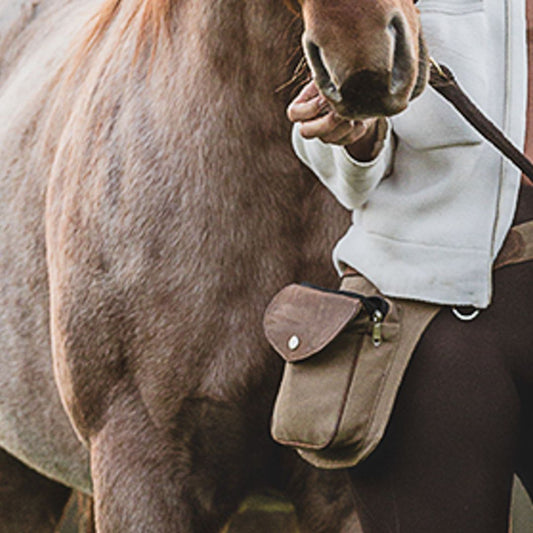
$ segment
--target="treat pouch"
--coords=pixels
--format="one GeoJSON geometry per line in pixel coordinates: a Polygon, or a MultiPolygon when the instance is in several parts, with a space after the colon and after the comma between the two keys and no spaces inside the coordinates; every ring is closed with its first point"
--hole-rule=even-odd
{"type": "Polygon", "coordinates": [[[267,308],[264,318],[264,331],[269,342],[286,363],[273,412],[271,430],[273,438],[281,444],[295,448],[303,458],[315,466],[325,468],[340,468],[355,465],[371,453],[383,437],[405,369],[419,337],[439,307],[417,302],[399,301],[383,297],[370,282],[361,276],[351,276],[344,279],[339,292],[306,285],[293,284],[286,287],[275,296],[267,308]],[[405,327],[405,316],[417,323],[405,327]]]}

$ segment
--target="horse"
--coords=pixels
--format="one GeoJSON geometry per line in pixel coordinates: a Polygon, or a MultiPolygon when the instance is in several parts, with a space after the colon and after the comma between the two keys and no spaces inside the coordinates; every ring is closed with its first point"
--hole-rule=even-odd
{"type": "MultiPolygon", "coordinates": [[[[294,504],[302,530],[312,533],[379,531],[414,525],[422,532],[437,501],[450,487],[452,476],[423,494],[428,510],[413,509],[422,479],[434,481],[436,465],[429,464],[427,471],[402,469],[423,447],[406,428],[415,425],[419,395],[434,393],[420,377],[443,348],[438,342],[463,326],[439,316],[416,352],[383,446],[360,469],[335,471],[316,470],[270,440],[268,429],[270,412],[281,371],[281,361],[271,352],[261,332],[262,313],[273,294],[290,281],[308,279],[331,288],[338,283],[330,261],[330,249],[349,224],[347,214],[297,161],[290,148],[290,127],[283,114],[292,95],[282,88],[296,67],[300,35],[331,31],[334,55],[347,48],[355,54],[344,62],[336,55],[346,86],[339,91],[348,112],[353,106],[384,105],[389,115],[407,107],[410,98],[425,88],[427,60],[416,7],[408,0],[346,0],[333,4],[309,0],[294,6],[303,16],[297,19],[281,1],[145,0],[43,0],[31,3],[5,0],[1,9],[0,118],[0,336],[2,343],[0,382],[0,442],[12,477],[4,477],[9,488],[0,493],[4,509],[23,499],[39,474],[47,478],[37,485],[47,496],[32,499],[25,515],[1,513],[3,531],[54,531],[71,488],[93,497],[97,532],[218,532],[246,494],[266,486],[284,491],[294,504]],[[394,55],[394,99],[384,87],[384,35],[390,35],[390,21],[400,43],[394,55]],[[381,96],[381,103],[353,100],[362,83],[381,96]],[[363,66],[370,75],[354,75],[363,66]]],[[[496,506],[481,490],[469,501],[470,515],[457,494],[440,500],[441,532],[454,520],[470,531],[500,531],[514,468],[482,463],[477,481],[499,481],[496,506]],[[498,526],[475,521],[488,507],[498,526]]],[[[503,315],[509,328],[522,327],[520,340],[510,333],[502,338],[524,345],[528,334],[524,314],[508,313],[516,302],[527,308],[526,266],[499,273],[496,282],[504,295],[476,325],[486,335],[503,315]]],[[[513,424],[511,435],[518,443],[517,398],[498,399],[501,446],[494,448],[510,463],[504,430],[513,424]]],[[[491,358],[498,370],[484,376],[489,395],[494,384],[515,385],[495,354],[491,358]]],[[[320,60],[319,38],[328,40],[324,33],[304,45],[320,60]]],[[[433,444],[442,450],[454,432],[433,444]]],[[[468,329],[468,351],[474,338],[481,336],[468,329]]]]}

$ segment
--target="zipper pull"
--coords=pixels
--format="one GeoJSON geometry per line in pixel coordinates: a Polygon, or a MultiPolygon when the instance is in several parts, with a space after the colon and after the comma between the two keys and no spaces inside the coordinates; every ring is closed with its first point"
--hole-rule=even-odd
{"type": "Polygon", "coordinates": [[[379,347],[382,342],[382,324],[384,317],[382,312],[377,308],[372,315],[372,342],[375,347],[379,347]]]}

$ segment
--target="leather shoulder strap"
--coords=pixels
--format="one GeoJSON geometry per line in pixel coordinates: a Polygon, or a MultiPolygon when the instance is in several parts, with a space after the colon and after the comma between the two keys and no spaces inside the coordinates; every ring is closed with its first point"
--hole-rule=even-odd
{"type": "Polygon", "coordinates": [[[533,221],[526,222],[512,227],[508,234],[503,247],[498,256],[494,264],[494,269],[502,268],[506,266],[525,262],[533,260],[533,221]]]}

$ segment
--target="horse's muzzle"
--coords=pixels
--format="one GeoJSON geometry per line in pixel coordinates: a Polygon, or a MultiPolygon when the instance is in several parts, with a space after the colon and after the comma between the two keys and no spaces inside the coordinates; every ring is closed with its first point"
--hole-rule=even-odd
{"type": "Polygon", "coordinates": [[[390,116],[398,113],[405,109],[411,99],[422,91],[427,81],[427,56],[424,46],[419,46],[418,52],[420,57],[416,58],[415,48],[409,40],[405,24],[402,18],[396,15],[391,18],[385,30],[388,39],[379,55],[381,59],[375,63],[347,64],[338,58],[328,61],[327,52],[311,39],[304,35],[303,44],[306,57],[316,83],[320,91],[331,103],[339,115],[349,119],[358,119],[377,116],[390,116]]]}

